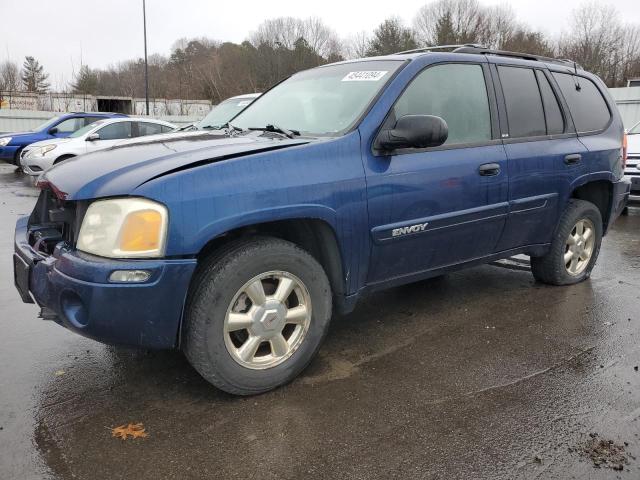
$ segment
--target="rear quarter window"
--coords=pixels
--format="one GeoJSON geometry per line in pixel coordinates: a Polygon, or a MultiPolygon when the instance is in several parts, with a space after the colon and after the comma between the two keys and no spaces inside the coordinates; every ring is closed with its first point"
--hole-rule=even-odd
{"type": "Polygon", "coordinates": [[[560,73],[554,72],[553,74],[567,103],[577,131],[579,133],[585,133],[599,131],[605,128],[611,119],[611,115],[606,102],[599,89],[590,79],[570,74],[560,73]]]}

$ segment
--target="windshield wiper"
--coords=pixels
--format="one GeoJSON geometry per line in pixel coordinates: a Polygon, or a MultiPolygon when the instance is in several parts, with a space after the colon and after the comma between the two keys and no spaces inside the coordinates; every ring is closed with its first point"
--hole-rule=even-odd
{"type": "Polygon", "coordinates": [[[293,138],[296,136],[300,136],[300,132],[296,130],[291,130],[271,124],[269,124],[264,127],[250,127],[249,130],[264,131],[271,132],[280,133],[284,135],[288,138],[293,138]]]}

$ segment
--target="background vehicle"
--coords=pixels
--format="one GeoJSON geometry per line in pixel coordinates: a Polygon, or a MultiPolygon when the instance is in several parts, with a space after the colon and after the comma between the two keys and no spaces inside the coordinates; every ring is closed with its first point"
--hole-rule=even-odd
{"type": "Polygon", "coordinates": [[[640,122],[638,122],[627,131],[627,161],[625,169],[625,176],[631,181],[631,195],[640,197],[640,122]]]}
{"type": "Polygon", "coordinates": [[[20,162],[24,172],[30,175],[39,175],[54,164],[79,155],[111,147],[127,139],[141,137],[174,131],[177,127],[167,122],[152,119],[140,118],[112,118],[94,122],[80,129],[63,139],[56,139],[37,142],[23,149],[20,162]]]}
{"type": "Polygon", "coordinates": [[[603,82],[570,62],[467,46],[448,52],[419,51],[327,65],[292,75],[234,118],[226,136],[204,135],[121,147],[91,154],[48,170],[39,183],[43,190],[33,213],[16,224],[15,282],[24,301],[37,301],[69,329],[101,341],[159,348],[181,348],[201,376],[225,391],[243,395],[263,392],[290,381],[310,363],[327,331],[333,309],[346,314],[365,293],[520,254],[530,255],[533,277],[552,285],[572,285],[589,277],[597,259],[603,235],[627,203],[629,184],[623,180],[623,124],[603,82]]]}
{"type": "Polygon", "coordinates": [[[79,112],[54,117],[32,131],[28,132],[24,132],[12,133],[0,135],[0,159],[19,166],[19,158],[22,150],[27,146],[38,141],[61,138],[65,138],[74,132],[100,119],[127,117],[123,114],[101,113],[95,112],[87,113],[79,112]]]}
{"type": "Polygon", "coordinates": [[[225,125],[234,117],[248,106],[257,98],[262,94],[260,93],[252,93],[231,97],[221,102],[217,105],[200,121],[188,127],[183,128],[182,130],[196,129],[197,130],[205,130],[218,129],[225,125]]]}

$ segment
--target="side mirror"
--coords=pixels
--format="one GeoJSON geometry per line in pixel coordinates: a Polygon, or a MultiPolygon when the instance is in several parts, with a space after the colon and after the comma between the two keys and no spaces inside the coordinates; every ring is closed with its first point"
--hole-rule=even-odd
{"type": "Polygon", "coordinates": [[[86,141],[95,141],[100,139],[100,135],[98,133],[94,133],[90,135],[89,134],[86,138],[86,141]]]}
{"type": "Polygon", "coordinates": [[[440,146],[445,143],[448,137],[448,127],[445,121],[440,117],[428,115],[405,115],[398,119],[393,129],[382,130],[376,139],[374,146],[375,150],[390,151],[406,148],[424,148],[440,146]]]}
{"type": "Polygon", "coordinates": [[[48,133],[51,135],[56,135],[54,134],[58,133],[58,128],[56,127],[54,127],[50,129],[48,133]]]}

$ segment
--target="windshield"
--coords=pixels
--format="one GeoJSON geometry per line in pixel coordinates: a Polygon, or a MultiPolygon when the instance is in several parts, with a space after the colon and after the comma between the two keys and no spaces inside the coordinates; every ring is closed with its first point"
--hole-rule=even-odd
{"type": "Polygon", "coordinates": [[[77,138],[82,136],[102,123],[103,122],[94,122],[82,128],[81,128],[70,135],[69,134],[69,138],[77,138]]]}
{"type": "Polygon", "coordinates": [[[315,136],[338,135],[350,127],[365,110],[372,100],[404,61],[372,61],[354,62],[317,68],[296,74],[267,92],[233,120],[233,125],[242,128],[263,128],[270,125],[315,136]]]}
{"type": "Polygon", "coordinates": [[[59,120],[60,116],[56,116],[52,118],[43,123],[37,127],[31,130],[33,132],[41,131],[43,130],[47,130],[54,124],[59,120]]]}
{"type": "Polygon", "coordinates": [[[640,122],[639,122],[633,126],[628,132],[628,134],[640,134],[640,122]]]}
{"type": "Polygon", "coordinates": [[[195,124],[196,128],[201,129],[214,129],[219,128],[224,125],[250,104],[251,104],[254,98],[248,98],[234,98],[228,99],[220,103],[216,106],[199,122],[195,124]]]}

